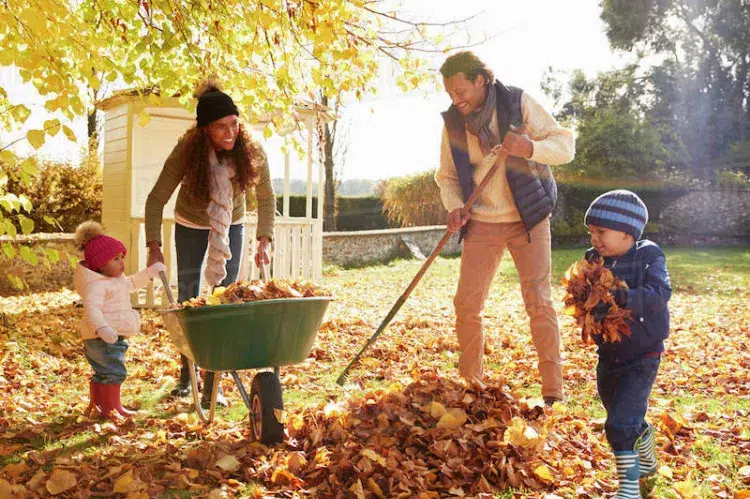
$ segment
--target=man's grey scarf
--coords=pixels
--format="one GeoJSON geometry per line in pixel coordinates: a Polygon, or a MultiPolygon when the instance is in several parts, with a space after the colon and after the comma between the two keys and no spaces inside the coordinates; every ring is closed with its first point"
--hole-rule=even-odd
{"type": "Polygon", "coordinates": [[[481,148],[483,155],[487,155],[493,147],[501,142],[499,135],[492,132],[490,128],[494,112],[496,111],[496,105],[497,93],[494,83],[487,85],[486,98],[481,108],[472,112],[466,117],[465,122],[468,129],[471,133],[479,138],[481,148]]]}

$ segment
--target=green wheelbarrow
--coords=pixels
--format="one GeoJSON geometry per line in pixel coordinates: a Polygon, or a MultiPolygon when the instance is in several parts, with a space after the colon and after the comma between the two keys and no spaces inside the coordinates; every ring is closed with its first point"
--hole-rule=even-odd
{"type": "MultiPolygon", "coordinates": [[[[161,312],[165,325],[175,346],[189,361],[194,407],[200,419],[208,423],[214,419],[220,375],[224,372],[230,373],[249,412],[251,431],[254,439],[268,445],[283,441],[284,425],[284,408],[278,367],[302,362],[308,357],[331,297],[310,297],[276,299],[192,308],[172,309],[161,312]],[[216,373],[208,417],[202,410],[194,365],[216,373]],[[254,375],[249,396],[237,372],[243,369],[265,369],[272,368],[273,372],[263,371],[254,375]]],[[[171,304],[175,303],[165,275],[160,275],[171,304]]]]}

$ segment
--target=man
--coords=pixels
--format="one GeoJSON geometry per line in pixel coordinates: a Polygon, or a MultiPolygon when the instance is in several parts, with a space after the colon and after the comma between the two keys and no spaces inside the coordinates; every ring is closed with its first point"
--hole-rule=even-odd
{"type": "Polygon", "coordinates": [[[492,71],[472,52],[465,51],[449,56],[440,69],[452,105],[443,115],[445,125],[442,138],[441,163],[436,178],[444,205],[448,211],[447,226],[452,232],[461,231],[463,246],[459,282],[455,297],[456,329],[461,352],[459,363],[459,373],[472,384],[482,387],[484,343],[481,314],[495,273],[506,248],[510,251],[518,272],[526,311],[530,319],[531,334],[538,355],[543,397],[548,406],[563,398],[559,329],[551,298],[551,242],[549,217],[556,201],[557,187],[547,165],[559,165],[571,161],[574,155],[574,137],[531,97],[519,89],[506,86],[494,79],[492,71]],[[460,216],[461,207],[492,166],[496,157],[490,151],[504,139],[509,158],[498,170],[465,219],[460,216]]]}

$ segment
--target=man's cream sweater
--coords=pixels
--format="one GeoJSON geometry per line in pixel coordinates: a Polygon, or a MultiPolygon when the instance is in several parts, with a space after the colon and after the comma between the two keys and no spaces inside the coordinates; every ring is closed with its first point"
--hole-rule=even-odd
{"type": "MultiPolygon", "coordinates": [[[[572,161],[575,151],[575,141],[571,131],[563,127],[539,104],[524,91],[521,101],[522,118],[533,144],[533,154],[529,160],[550,165],[560,165],[572,161]]],[[[471,210],[471,218],[483,222],[499,223],[520,221],[520,216],[515,205],[505,174],[505,165],[501,165],[471,210]]],[[[443,126],[440,165],[435,177],[440,190],[443,203],[448,212],[461,208],[465,201],[459,182],[458,175],[451,152],[447,130],[443,126]]],[[[478,185],[493,165],[492,161],[484,161],[478,137],[466,131],[470,162],[474,167],[474,181],[478,185]]],[[[491,127],[494,133],[498,133],[497,112],[494,112],[491,127]]]]}

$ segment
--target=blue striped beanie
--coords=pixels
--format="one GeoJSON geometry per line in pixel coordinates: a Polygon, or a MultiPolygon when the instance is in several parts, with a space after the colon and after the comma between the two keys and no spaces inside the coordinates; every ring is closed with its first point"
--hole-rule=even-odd
{"type": "Polygon", "coordinates": [[[640,239],[648,219],[648,211],[646,206],[636,194],[628,190],[620,189],[607,192],[596,198],[589,207],[585,215],[584,222],[586,226],[593,225],[603,227],[627,233],[633,236],[636,241],[640,239]]]}

